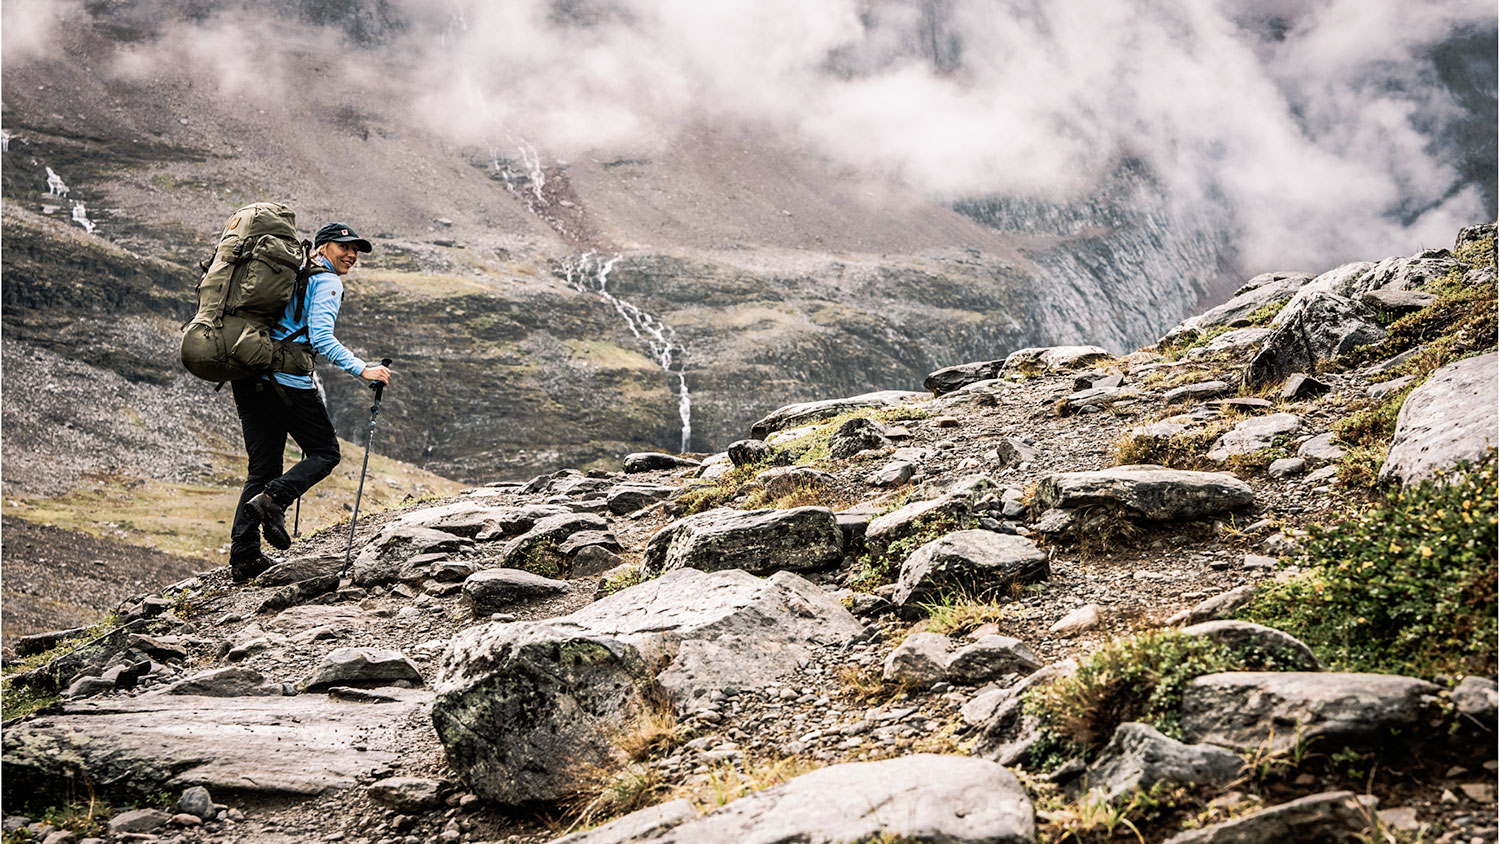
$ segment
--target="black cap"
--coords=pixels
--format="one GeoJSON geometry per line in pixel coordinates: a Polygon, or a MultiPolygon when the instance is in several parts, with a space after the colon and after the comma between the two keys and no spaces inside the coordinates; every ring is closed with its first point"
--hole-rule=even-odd
{"type": "Polygon", "coordinates": [[[369,241],[359,238],[352,228],[344,223],[334,222],[326,225],[319,229],[314,238],[314,247],[320,246],[328,242],[353,243],[357,251],[367,253],[372,252],[372,247],[369,241]]]}

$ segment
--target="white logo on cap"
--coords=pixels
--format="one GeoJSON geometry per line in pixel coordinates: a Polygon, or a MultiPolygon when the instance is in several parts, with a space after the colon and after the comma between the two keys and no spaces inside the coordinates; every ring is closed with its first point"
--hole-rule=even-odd
{"type": "Polygon", "coordinates": [[[348,235],[349,231],[346,229],[341,229],[341,235],[348,235]]]}

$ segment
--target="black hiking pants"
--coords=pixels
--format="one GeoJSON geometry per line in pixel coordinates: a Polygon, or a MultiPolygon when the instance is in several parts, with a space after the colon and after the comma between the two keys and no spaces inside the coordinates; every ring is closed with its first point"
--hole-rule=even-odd
{"type": "Polygon", "coordinates": [[[267,380],[255,377],[232,381],[234,398],[243,433],[248,460],[247,476],[232,527],[230,563],[253,560],[259,556],[261,539],[258,522],[245,510],[247,501],[262,492],[284,509],[331,472],[341,459],[339,444],[326,408],[317,390],[278,386],[267,380]],[[303,458],[283,474],[283,460],[288,434],[303,452],[303,458]]]}

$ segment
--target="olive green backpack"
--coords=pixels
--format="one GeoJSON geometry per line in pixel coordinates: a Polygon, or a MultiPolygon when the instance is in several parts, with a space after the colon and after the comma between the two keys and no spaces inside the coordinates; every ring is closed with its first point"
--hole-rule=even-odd
{"type": "Polygon", "coordinates": [[[290,337],[273,341],[269,335],[290,302],[296,301],[295,315],[300,322],[308,277],[322,269],[310,261],[311,243],[296,238],[294,213],[286,205],[261,201],[238,209],[224,227],[212,259],[200,265],[205,271],[197,286],[198,312],[184,327],[180,358],[189,372],[208,381],[222,382],[274,371],[307,376],[313,371],[314,351],[305,341],[306,326],[290,337]]]}

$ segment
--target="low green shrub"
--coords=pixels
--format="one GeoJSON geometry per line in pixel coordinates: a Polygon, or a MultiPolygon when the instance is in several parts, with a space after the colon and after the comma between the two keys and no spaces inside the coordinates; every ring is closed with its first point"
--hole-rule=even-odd
{"type": "Polygon", "coordinates": [[[1265,584],[1237,617],[1280,629],[1306,642],[1325,663],[1340,670],[1384,672],[1426,677],[1442,674],[1494,674],[1496,662],[1497,492],[1494,452],[1482,469],[1455,472],[1442,479],[1388,492],[1382,500],[1332,527],[1312,527],[1297,557],[1304,573],[1282,584],[1265,584]]]}
{"type": "Polygon", "coordinates": [[[1179,710],[1184,690],[1194,677],[1217,672],[1245,670],[1279,670],[1287,667],[1276,656],[1251,648],[1236,648],[1174,630],[1162,630],[1110,642],[1083,659],[1075,673],[1028,689],[1024,694],[1024,710],[1038,718],[1045,738],[1033,748],[1027,760],[1031,769],[1046,769],[1073,756],[1091,757],[1109,741],[1118,725],[1131,720],[1150,724],[1164,734],[1180,740],[1179,710]]]}

